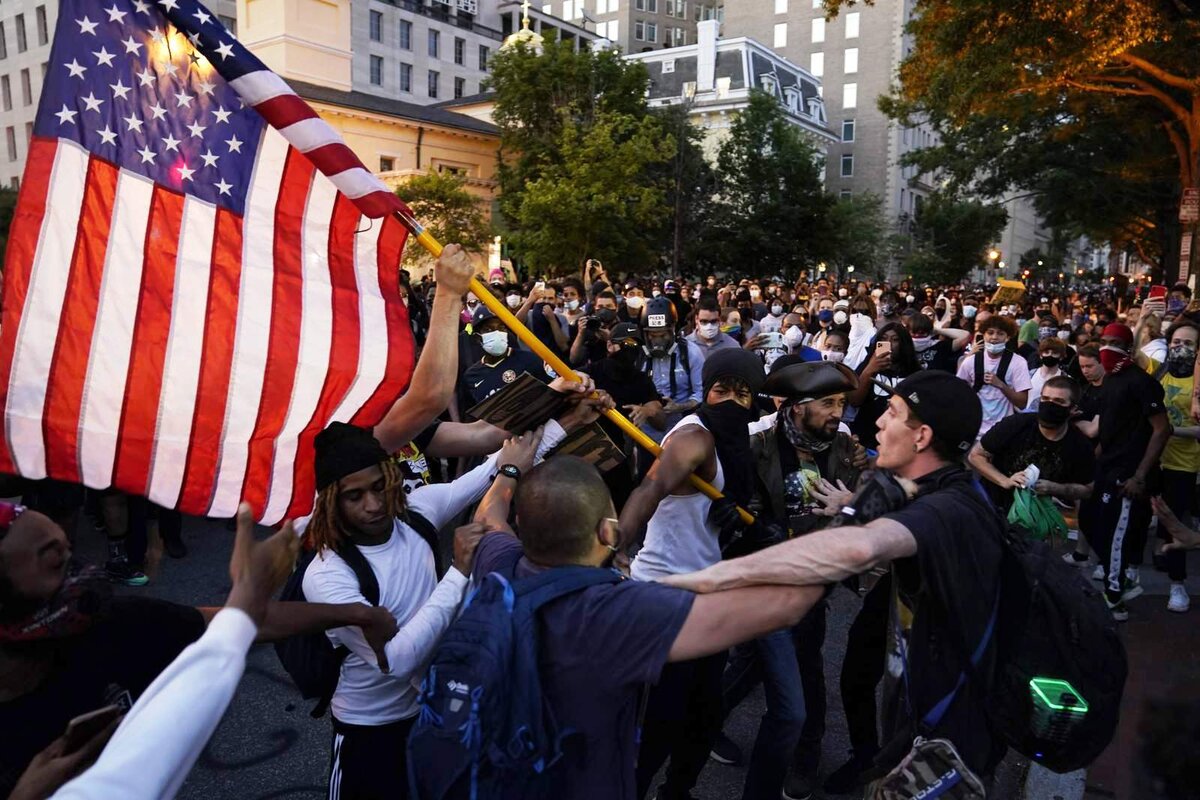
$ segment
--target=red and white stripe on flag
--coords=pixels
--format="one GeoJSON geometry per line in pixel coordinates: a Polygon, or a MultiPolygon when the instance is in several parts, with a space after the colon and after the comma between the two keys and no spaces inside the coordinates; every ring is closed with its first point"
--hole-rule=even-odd
{"type": "Polygon", "coordinates": [[[193,514],[230,517],[244,498],[267,524],[310,511],[314,495],[312,441],[333,419],[372,426],[407,386],[414,362],[408,317],[398,292],[398,267],[407,232],[395,218],[371,219],[363,215],[362,196],[352,200],[276,129],[265,128],[259,149],[243,216],[161,185],[90,154],[70,139],[34,138],[8,244],[0,335],[0,402],[5,428],[0,444],[0,471],[117,488],[193,514]]]}

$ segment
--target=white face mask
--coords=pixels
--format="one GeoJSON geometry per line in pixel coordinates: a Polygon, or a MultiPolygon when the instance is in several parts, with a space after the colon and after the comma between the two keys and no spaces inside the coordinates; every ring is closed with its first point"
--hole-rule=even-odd
{"type": "Polygon", "coordinates": [[[631,309],[638,310],[644,305],[644,298],[640,296],[632,296],[627,298],[626,299],[626,305],[631,309]]]}
{"type": "Polygon", "coordinates": [[[522,303],[522,299],[520,295],[516,294],[510,294],[506,296],[506,303],[509,308],[515,309],[520,307],[522,303]]]}
{"type": "Polygon", "coordinates": [[[833,351],[826,351],[822,353],[823,360],[834,363],[843,363],[846,354],[841,352],[833,351]]]}
{"type": "Polygon", "coordinates": [[[985,350],[989,355],[998,356],[1003,354],[1006,348],[1006,342],[1000,342],[996,343],[985,343],[985,350]]]}
{"type": "Polygon", "coordinates": [[[771,315],[779,317],[783,312],[783,306],[779,304],[771,305],[771,315]]]}
{"type": "Polygon", "coordinates": [[[802,344],[804,334],[799,326],[791,326],[783,335],[783,342],[790,348],[795,348],[802,344]]]}
{"type": "Polygon", "coordinates": [[[843,310],[838,310],[834,312],[833,320],[836,325],[842,325],[846,323],[848,319],[847,313],[843,310]]]}
{"type": "Polygon", "coordinates": [[[699,323],[697,327],[700,337],[706,340],[710,340],[716,338],[719,333],[720,325],[716,322],[708,322],[704,323],[699,323]]]}
{"type": "Polygon", "coordinates": [[[1060,330],[1056,332],[1057,338],[1063,341],[1069,341],[1071,332],[1068,330],[1060,330]]]}
{"type": "Polygon", "coordinates": [[[975,317],[977,313],[977,308],[974,306],[964,306],[962,310],[963,317],[970,319],[975,317]]]}
{"type": "Polygon", "coordinates": [[[571,299],[573,300],[568,300],[564,303],[564,307],[569,311],[574,311],[578,309],[580,305],[580,300],[571,299]]]}
{"type": "Polygon", "coordinates": [[[652,290],[652,296],[655,298],[662,296],[662,292],[660,290],[654,289],[656,290],[652,290]]]}
{"type": "Polygon", "coordinates": [[[489,355],[496,356],[503,355],[508,349],[508,336],[507,331],[490,331],[481,334],[481,341],[482,349],[489,355]]]}
{"type": "Polygon", "coordinates": [[[844,288],[838,288],[838,296],[841,298],[845,298],[848,294],[848,290],[844,288]]]}

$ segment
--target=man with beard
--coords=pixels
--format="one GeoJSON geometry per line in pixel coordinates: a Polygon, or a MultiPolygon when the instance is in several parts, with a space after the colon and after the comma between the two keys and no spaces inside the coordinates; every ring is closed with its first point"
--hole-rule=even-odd
{"type": "MultiPolygon", "coordinates": [[[[663,410],[666,415],[666,426],[671,427],[679,421],[683,415],[692,411],[701,404],[702,379],[701,372],[704,356],[696,345],[678,336],[676,329],[677,319],[676,310],[671,301],[664,297],[649,300],[643,311],[641,321],[648,357],[646,361],[646,372],[652,379],[659,395],[663,400],[663,410]]],[[[655,432],[650,429],[649,434],[656,439],[655,432]]]]}
{"type": "MultiPolygon", "coordinates": [[[[752,436],[751,449],[761,491],[752,503],[753,512],[786,528],[792,536],[809,533],[831,520],[823,509],[828,486],[852,489],[858,482],[855,441],[839,429],[848,393],[858,381],[850,369],[830,362],[791,363],[773,370],[763,386],[763,394],[784,399],[773,427],[752,436]]],[[[724,676],[724,700],[726,714],[745,698],[760,679],[764,685],[767,709],[756,738],[743,792],[743,800],[774,799],[782,795],[789,800],[808,800],[818,764],[825,721],[825,684],[822,651],[825,634],[827,605],[821,600],[793,630],[780,630],[734,649],[724,676]],[[790,762],[793,774],[783,786],[790,762]]],[[[721,756],[731,743],[722,740],[714,750],[716,760],[735,761],[721,756]]]]}
{"type": "MultiPolygon", "coordinates": [[[[664,437],[662,451],[645,479],[631,495],[620,516],[618,527],[626,547],[645,536],[645,544],[632,563],[632,576],[638,580],[654,580],[707,567],[721,560],[721,522],[709,517],[714,508],[727,512],[729,503],[716,504],[689,484],[693,471],[725,494],[727,499],[744,507],[754,492],[754,475],[747,426],[757,419],[753,400],[765,380],[761,362],[753,353],[738,348],[710,352],[702,370],[704,402],[697,413],[686,416],[664,437]]],[[[666,781],[657,796],[666,800],[688,797],[722,724],[721,695],[724,652],[666,667],[649,697],[637,770],[639,798],[643,796],[662,764],[670,757],[666,781]]]]}
{"type": "MultiPolygon", "coordinates": [[[[219,609],[190,607],[144,597],[112,597],[103,569],[82,566],[71,561],[71,546],[63,530],[43,514],[5,503],[0,506],[0,796],[8,796],[19,776],[36,754],[64,733],[71,719],[113,704],[127,710],[165,667],[202,634],[219,609]]],[[[271,602],[256,639],[263,642],[340,626],[359,626],[371,648],[380,655],[398,628],[387,611],[356,603],[334,605],[271,602]]]]}

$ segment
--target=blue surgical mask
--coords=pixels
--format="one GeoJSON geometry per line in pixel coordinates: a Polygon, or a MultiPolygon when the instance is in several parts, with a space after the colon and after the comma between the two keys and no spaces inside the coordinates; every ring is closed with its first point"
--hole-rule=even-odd
{"type": "Polygon", "coordinates": [[[818,320],[827,324],[833,321],[834,313],[832,309],[823,309],[818,312],[818,320]]]}

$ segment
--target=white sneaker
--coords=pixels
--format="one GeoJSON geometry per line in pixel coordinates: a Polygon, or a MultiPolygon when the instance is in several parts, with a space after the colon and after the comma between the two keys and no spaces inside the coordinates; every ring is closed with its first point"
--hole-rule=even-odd
{"type": "Polygon", "coordinates": [[[1138,566],[1127,566],[1124,573],[1126,581],[1135,584],[1140,585],[1140,570],[1138,566]]]}
{"type": "Polygon", "coordinates": [[[1062,560],[1069,565],[1081,568],[1089,568],[1093,563],[1090,558],[1086,557],[1082,558],[1083,559],[1076,558],[1077,553],[1073,550],[1062,555],[1062,560]]]}
{"type": "Polygon", "coordinates": [[[1173,582],[1170,587],[1170,591],[1169,600],[1167,606],[1168,611],[1179,613],[1183,613],[1188,611],[1190,607],[1190,598],[1183,583],[1173,582]]]}
{"type": "Polygon", "coordinates": [[[1091,576],[1092,580],[1102,582],[1105,580],[1106,575],[1104,566],[1100,564],[1097,564],[1091,576]]]}

